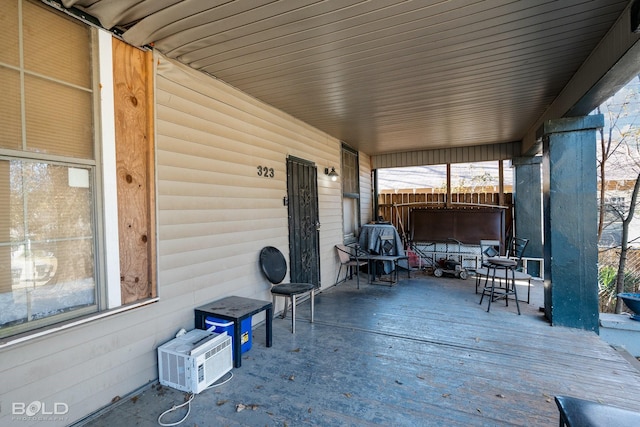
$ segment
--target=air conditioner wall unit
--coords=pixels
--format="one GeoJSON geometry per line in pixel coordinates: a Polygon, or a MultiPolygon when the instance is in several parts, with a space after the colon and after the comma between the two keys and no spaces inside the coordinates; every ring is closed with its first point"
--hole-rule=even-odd
{"type": "Polygon", "coordinates": [[[203,330],[195,329],[184,334],[158,347],[159,383],[179,390],[197,394],[204,390],[232,369],[232,354],[231,337],[225,332],[221,334],[214,333],[203,330]]]}

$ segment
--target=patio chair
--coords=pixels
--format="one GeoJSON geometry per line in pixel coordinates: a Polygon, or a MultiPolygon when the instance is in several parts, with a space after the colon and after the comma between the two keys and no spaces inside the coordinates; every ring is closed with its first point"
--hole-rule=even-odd
{"type": "Polygon", "coordinates": [[[379,247],[379,254],[382,255],[389,256],[396,255],[396,248],[395,235],[391,234],[382,234],[378,236],[379,242],[377,246],[379,247]]]}
{"type": "Polygon", "coordinates": [[[356,272],[357,285],[357,289],[359,289],[359,283],[360,267],[369,264],[365,254],[359,251],[358,247],[350,247],[343,244],[337,244],[335,247],[340,260],[340,264],[335,284],[336,285],[346,280],[348,275],[352,279],[354,267],[356,272]],[[343,266],[345,269],[345,279],[339,280],[343,266]]]}
{"type": "Polygon", "coordinates": [[[610,425],[614,425],[618,427],[635,427],[640,425],[640,413],[620,408],[578,398],[567,396],[555,396],[555,401],[558,407],[560,418],[559,425],[561,427],[601,426],[610,425]]]}
{"type": "Polygon", "coordinates": [[[494,257],[500,255],[500,241],[496,240],[480,240],[480,248],[481,254],[480,263],[480,267],[475,270],[476,283],[476,287],[475,292],[477,293],[481,282],[483,278],[485,283],[486,287],[489,275],[489,266],[488,258],[494,257]]]}
{"type": "Polygon", "coordinates": [[[488,275],[491,275],[491,286],[487,282],[483,288],[480,304],[482,303],[485,296],[489,296],[487,312],[489,313],[492,301],[502,298],[505,299],[506,306],[508,306],[509,295],[513,295],[516,303],[518,314],[521,315],[516,285],[516,270],[521,268],[522,260],[523,255],[529,240],[527,239],[514,237],[509,244],[508,248],[510,256],[501,256],[491,257],[487,259],[488,265],[488,275]],[[496,278],[503,279],[497,274],[498,270],[504,271],[504,287],[500,286],[496,287],[496,278]]]}
{"type": "MultiPolygon", "coordinates": [[[[393,256],[397,255],[395,234],[381,234],[377,236],[375,248],[377,248],[371,252],[372,255],[389,256],[393,256]]],[[[375,261],[369,260],[370,262],[371,271],[368,272],[373,275],[374,281],[377,275],[390,274],[395,270],[396,263],[392,261],[383,261],[379,260],[375,261]]]]}
{"type": "Polygon", "coordinates": [[[287,263],[282,253],[276,247],[268,246],[261,249],[259,260],[262,271],[271,284],[271,291],[273,299],[273,306],[276,307],[276,297],[280,296],[285,298],[285,303],[282,318],[286,318],[289,300],[291,300],[292,312],[292,333],[295,333],[296,298],[299,296],[309,295],[311,308],[311,323],[313,323],[314,317],[314,302],[315,286],[310,283],[281,283],[287,272],[287,263]]]}

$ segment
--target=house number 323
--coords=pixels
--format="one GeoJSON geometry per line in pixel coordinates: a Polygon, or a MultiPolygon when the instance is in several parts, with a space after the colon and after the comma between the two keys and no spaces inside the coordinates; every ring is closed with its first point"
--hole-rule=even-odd
{"type": "Polygon", "coordinates": [[[269,168],[265,166],[257,166],[257,175],[260,176],[267,178],[274,178],[275,173],[273,168],[269,168]]]}

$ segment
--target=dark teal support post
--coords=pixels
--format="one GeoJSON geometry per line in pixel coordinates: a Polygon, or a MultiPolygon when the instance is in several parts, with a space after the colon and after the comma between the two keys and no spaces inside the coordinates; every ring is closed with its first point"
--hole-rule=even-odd
{"type": "MultiPolygon", "coordinates": [[[[530,258],[543,258],[542,203],[541,172],[542,157],[522,157],[513,159],[512,164],[515,168],[514,186],[515,236],[523,238],[527,238],[529,241],[523,257],[530,258]]],[[[541,278],[544,272],[540,270],[540,263],[529,263],[527,267],[528,273],[541,278]]]]}
{"type": "Polygon", "coordinates": [[[597,278],[597,219],[596,156],[596,129],[602,127],[604,122],[602,114],[582,117],[556,119],[545,122],[537,133],[543,137],[543,199],[545,282],[545,313],[552,325],[578,328],[598,332],[599,316],[597,278]]]}

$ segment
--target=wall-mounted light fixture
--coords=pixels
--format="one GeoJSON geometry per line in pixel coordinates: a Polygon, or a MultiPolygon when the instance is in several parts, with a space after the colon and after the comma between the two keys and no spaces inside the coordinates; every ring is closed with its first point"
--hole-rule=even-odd
{"type": "Polygon", "coordinates": [[[337,180],[339,176],[337,172],[335,171],[335,167],[331,167],[330,171],[329,168],[325,168],[325,175],[329,176],[332,181],[337,181],[337,180]]]}

